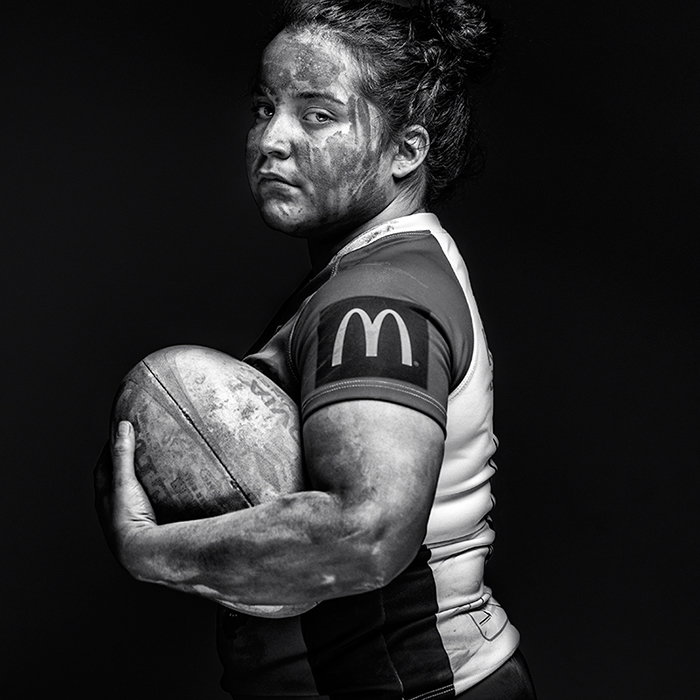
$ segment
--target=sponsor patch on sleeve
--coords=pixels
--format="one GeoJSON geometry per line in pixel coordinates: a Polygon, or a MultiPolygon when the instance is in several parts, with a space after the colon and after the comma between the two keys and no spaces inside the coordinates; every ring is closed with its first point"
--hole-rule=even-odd
{"type": "Polygon", "coordinates": [[[361,296],[339,301],[322,310],[318,330],[318,355],[316,377],[316,387],[342,380],[373,377],[401,380],[423,388],[427,388],[428,360],[428,331],[427,312],[415,305],[399,300],[381,297],[361,296]]]}

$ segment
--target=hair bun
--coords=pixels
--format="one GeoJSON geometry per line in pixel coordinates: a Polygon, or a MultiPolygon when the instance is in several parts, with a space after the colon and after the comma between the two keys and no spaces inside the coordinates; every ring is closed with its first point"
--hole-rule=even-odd
{"type": "Polygon", "coordinates": [[[490,67],[500,38],[500,26],[480,3],[462,0],[285,0],[277,30],[327,32],[353,55],[359,66],[358,92],[381,111],[384,136],[396,143],[402,142],[407,127],[419,124],[430,134],[430,145],[422,169],[414,171],[415,177],[406,179],[406,186],[418,188],[427,203],[435,203],[455,189],[459,182],[475,176],[483,169],[484,157],[478,142],[475,110],[479,91],[474,84],[482,80],[490,67]]]}
{"type": "Polygon", "coordinates": [[[461,0],[423,0],[415,6],[416,18],[417,38],[426,44],[426,57],[446,53],[460,68],[469,82],[477,82],[483,78],[491,66],[494,54],[500,38],[500,27],[490,16],[486,8],[478,4],[461,0]]]}

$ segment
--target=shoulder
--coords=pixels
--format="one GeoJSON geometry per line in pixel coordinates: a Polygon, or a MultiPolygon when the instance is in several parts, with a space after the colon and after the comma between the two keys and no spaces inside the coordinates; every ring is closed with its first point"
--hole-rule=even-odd
{"type": "Polygon", "coordinates": [[[335,261],[329,278],[311,297],[298,318],[290,347],[290,358],[294,367],[313,367],[315,384],[343,381],[361,375],[388,378],[425,389],[433,381],[429,377],[445,376],[445,389],[456,385],[467,371],[473,348],[473,320],[464,288],[442,242],[428,228],[404,228],[398,231],[391,231],[347,251],[335,261]]]}
{"type": "Polygon", "coordinates": [[[435,313],[439,313],[440,309],[465,305],[464,295],[454,271],[435,236],[429,230],[414,230],[389,234],[344,255],[335,263],[331,278],[316,294],[309,305],[309,312],[355,296],[390,298],[421,306],[435,313]]]}

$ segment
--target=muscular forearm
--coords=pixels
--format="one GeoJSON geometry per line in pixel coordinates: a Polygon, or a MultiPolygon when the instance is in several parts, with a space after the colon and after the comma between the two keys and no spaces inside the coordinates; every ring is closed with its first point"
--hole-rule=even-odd
{"type": "Polygon", "coordinates": [[[336,495],[315,491],[292,495],[261,506],[208,519],[148,527],[131,540],[127,568],[136,578],[225,601],[256,604],[302,603],[358,593],[380,586],[407,562],[388,561],[383,554],[385,549],[396,551],[396,543],[391,543],[370,523],[377,522],[372,513],[346,507],[336,495]]]}
{"type": "Polygon", "coordinates": [[[113,478],[104,465],[96,470],[96,502],[110,546],[123,566],[137,578],[226,602],[256,605],[306,603],[364,592],[386,584],[409,564],[423,540],[442,457],[443,436],[440,427],[429,418],[409,409],[383,402],[353,401],[326,407],[311,415],[305,426],[305,459],[313,490],[297,493],[255,507],[207,519],[158,525],[149,502],[133,471],[134,431],[128,423],[122,424],[112,450],[113,478]]]}

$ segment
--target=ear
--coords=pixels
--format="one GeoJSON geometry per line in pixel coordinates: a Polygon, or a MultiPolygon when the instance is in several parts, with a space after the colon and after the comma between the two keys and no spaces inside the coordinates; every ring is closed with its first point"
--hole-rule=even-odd
{"type": "Polygon", "coordinates": [[[404,130],[401,139],[397,145],[397,150],[392,165],[392,173],[395,178],[402,179],[414,172],[419,168],[425,159],[428,153],[430,145],[430,138],[426,129],[419,125],[411,125],[404,130]]]}

